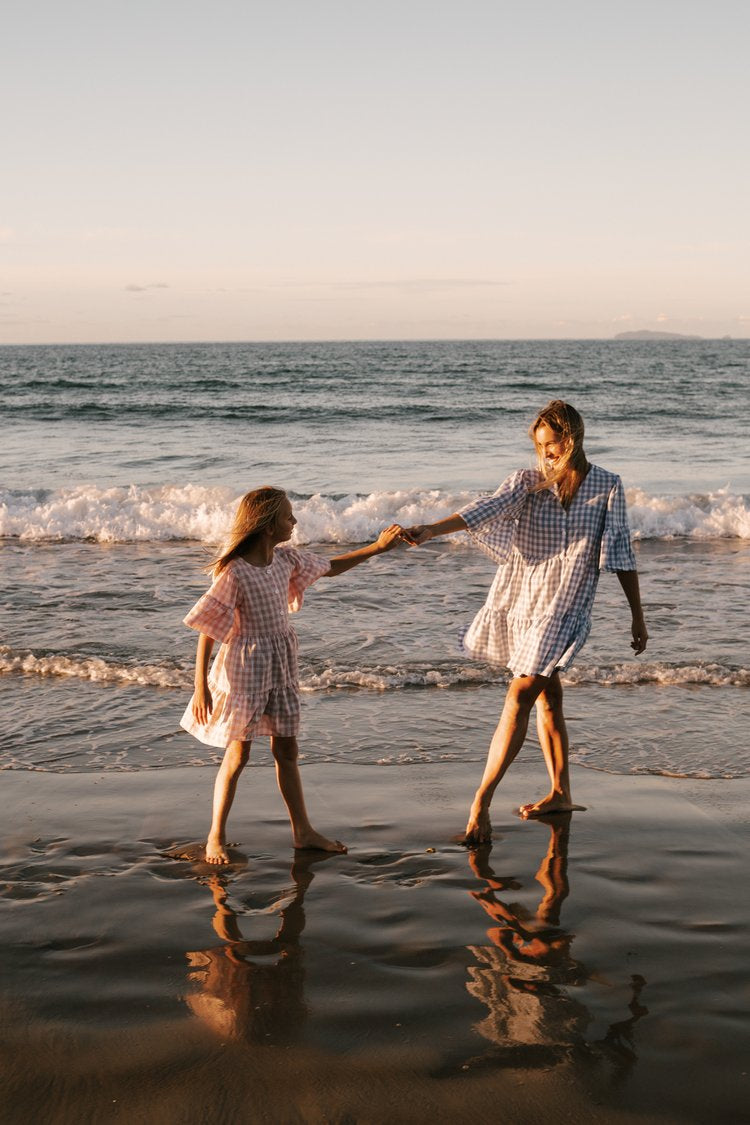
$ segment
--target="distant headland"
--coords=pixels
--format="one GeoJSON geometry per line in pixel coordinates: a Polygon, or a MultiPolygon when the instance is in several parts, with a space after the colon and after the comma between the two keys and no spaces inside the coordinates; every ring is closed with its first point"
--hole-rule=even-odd
{"type": "Polygon", "coordinates": [[[614,336],[614,340],[633,340],[637,341],[654,340],[701,340],[706,338],[695,335],[686,335],[662,331],[640,330],[635,331],[628,331],[620,333],[614,336]]]}

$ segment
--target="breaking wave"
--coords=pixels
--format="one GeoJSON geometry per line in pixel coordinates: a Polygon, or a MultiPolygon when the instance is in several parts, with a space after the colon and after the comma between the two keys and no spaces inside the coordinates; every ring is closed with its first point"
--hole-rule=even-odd
{"type": "MultiPolygon", "coordinates": [[[[136,486],[104,488],[88,485],[56,490],[0,490],[0,537],[31,541],[95,541],[107,543],[188,540],[216,543],[225,535],[240,496],[227,488],[187,484],[148,488],[136,486]]],[[[396,521],[407,525],[440,519],[475,498],[477,493],[430,490],[377,491],[369,494],[292,496],[298,523],[293,541],[299,544],[336,544],[362,542],[375,537],[385,524],[396,521]]],[[[642,540],[682,538],[698,540],[750,539],[750,505],[746,497],[724,490],[702,495],[654,496],[633,488],[627,492],[633,538],[642,540]]]]}

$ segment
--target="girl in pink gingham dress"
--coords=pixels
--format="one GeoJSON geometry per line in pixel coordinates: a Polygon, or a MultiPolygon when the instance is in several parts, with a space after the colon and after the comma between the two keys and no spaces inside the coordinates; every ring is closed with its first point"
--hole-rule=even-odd
{"type": "Polygon", "coordinates": [[[373,544],[329,560],[289,546],[279,546],[289,540],[296,522],[289,499],[282,490],[266,487],[249,492],[241,501],[227,545],[211,566],[215,581],[184,619],[184,623],[199,632],[194,692],[180,725],[205,744],[227,748],[215,784],[212,823],[206,846],[206,861],[217,865],[230,862],[226,849],[226,824],[239,777],[249,757],[251,741],[255,735],[270,735],[279,787],[289,812],[295,847],[345,852],[346,848],[339,840],[330,840],[314,830],[307,816],[298,765],[299,698],[296,636],[287,615],[300,609],[306,588],[322,576],[336,577],[367,559],[393,548],[404,533],[396,524],[383,531],[373,544]],[[222,644],[209,673],[208,666],[215,641],[222,644]]]}

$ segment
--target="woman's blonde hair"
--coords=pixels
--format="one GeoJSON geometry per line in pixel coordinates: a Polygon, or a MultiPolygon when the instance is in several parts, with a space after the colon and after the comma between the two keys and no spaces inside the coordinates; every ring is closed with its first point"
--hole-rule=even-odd
{"type": "Polygon", "coordinates": [[[582,417],[574,407],[561,400],[552,400],[538,413],[529,430],[529,434],[535,446],[538,464],[542,477],[534,491],[550,488],[572,473],[576,479],[573,490],[585,474],[587,463],[583,447],[584,425],[582,417]],[[546,463],[544,454],[536,439],[536,432],[542,425],[546,425],[561,438],[563,446],[563,454],[555,468],[551,470],[546,463]]]}
{"type": "Polygon", "coordinates": [[[276,523],[282,503],[287,498],[284,490],[271,486],[263,486],[245,494],[240,501],[229,535],[220,552],[205,568],[206,572],[218,577],[231,560],[245,553],[254,540],[265,530],[276,523]]]}

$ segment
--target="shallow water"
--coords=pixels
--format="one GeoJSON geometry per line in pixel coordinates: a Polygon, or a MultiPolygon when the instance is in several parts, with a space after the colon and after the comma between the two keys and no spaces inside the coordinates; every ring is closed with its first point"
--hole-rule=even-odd
{"type": "MultiPolygon", "coordinates": [[[[630,654],[627,608],[615,578],[602,575],[591,639],[566,675],[574,761],[602,770],[736,778],[750,773],[750,748],[736,736],[750,714],[745,605],[750,561],[750,477],[743,451],[750,349],[746,341],[645,344],[590,342],[0,348],[0,380],[6,405],[0,503],[0,698],[5,716],[0,767],[59,771],[130,770],[213,761],[213,753],[177,730],[191,685],[194,637],[180,622],[207,582],[200,569],[210,544],[220,539],[240,492],[269,479],[289,488],[299,521],[295,540],[327,555],[369,538],[393,518],[406,523],[441,517],[530,461],[527,423],[546,398],[563,393],[583,410],[591,458],[622,475],[626,487],[651,640],[642,658],[630,654]]],[[[482,603],[493,566],[460,538],[378,559],[335,582],[321,581],[309,594],[299,620],[307,760],[390,764],[482,758],[502,697],[503,673],[462,658],[456,637],[482,603]]]]}

